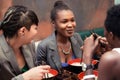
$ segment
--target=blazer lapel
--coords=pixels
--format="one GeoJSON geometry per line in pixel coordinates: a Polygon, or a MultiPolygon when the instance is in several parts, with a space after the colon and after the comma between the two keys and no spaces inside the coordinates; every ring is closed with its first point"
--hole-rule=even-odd
{"type": "Polygon", "coordinates": [[[16,60],[15,55],[14,57],[14,53],[11,47],[7,44],[5,39],[3,35],[1,35],[0,40],[0,45],[3,45],[1,46],[6,56],[12,67],[14,71],[17,75],[21,73],[17,63],[16,60]]]}
{"type": "Polygon", "coordinates": [[[77,41],[76,38],[72,37],[70,38],[73,51],[74,54],[76,58],[81,58],[82,56],[82,51],[80,50],[80,46],[77,41]]]}
{"type": "MultiPolygon", "coordinates": [[[[60,58],[58,53],[57,44],[56,46],[57,43],[55,37],[55,33],[54,33],[51,38],[51,41],[49,43],[49,47],[50,53],[49,53],[51,56],[52,61],[53,59],[54,66],[58,69],[62,67],[61,64],[60,58]]],[[[58,71],[60,71],[59,69],[58,71]]]]}
{"type": "Polygon", "coordinates": [[[32,53],[31,55],[32,51],[31,52],[30,48],[28,45],[24,45],[22,48],[23,54],[26,62],[29,68],[30,68],[34,67],[34,63],[32,53]]]}

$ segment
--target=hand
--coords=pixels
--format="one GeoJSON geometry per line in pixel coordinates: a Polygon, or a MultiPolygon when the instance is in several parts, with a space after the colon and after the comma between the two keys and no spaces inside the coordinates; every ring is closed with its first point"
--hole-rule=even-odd
{"type": "Polygon", "coordinates": [[[99,39],[102,37],[98,36],[97,37],[95,40],[94,35],[90,35],[92,36],[88,37],[84,40],[83,51],[83,58],[82,58],[84,63],[87,64],[91,64],[92,62],[92,57],[99,44],[99,39]]]}
{"type": "Polygon", "coordinates": [[[99,56],[100,56],[107,51],[108,51],[108,43],[105,37],[101,37],[99,40],[99,44],[98,48],[97,48],[95,53],[99,56]]]}
{"type": "Polygon", "coordinates": [[[28,71],[22,74],[22,77],[23,75],[24,80],[42,80],[44,76],[44,74],[49,72],[50,66],[46,65],[41,65],[43,66],[39,66],[32,68],[28,71]]]}
{"type": "Polygon", "coordinates": [[[91,36],[86,38],[84,41],[83,49],[83,53],[88,55],[91,56],[92,56],[94,52],[98,46],[99,44],[99,40],[101,37],[102,36],[98,36],[95,40],[93,35],[91,35],[91,36]]]}

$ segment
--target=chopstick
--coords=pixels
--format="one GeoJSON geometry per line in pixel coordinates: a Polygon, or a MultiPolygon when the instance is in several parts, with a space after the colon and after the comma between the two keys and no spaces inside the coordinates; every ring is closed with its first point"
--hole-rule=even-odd
{"type": "MultiPolygon", "coordinates": [[[[45,73],[45,80],[47,80],[49,77],[48,73],[45,73]]],[[[46,62],[44,61],[42,61],[42,65],[46,65],[46,62]]]]}
{"type": "Polygon", "coordinates": [[[92,35],[93,35],[95,41],[97,39],[98,35],[98,34],[93,31],[95,30],[91,30],[90,33],[92,35]]]}

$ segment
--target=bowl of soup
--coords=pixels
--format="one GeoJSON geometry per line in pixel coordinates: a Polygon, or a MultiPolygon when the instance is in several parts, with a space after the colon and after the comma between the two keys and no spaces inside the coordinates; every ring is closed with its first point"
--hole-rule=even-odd
{"type": "MultiPolygon", "coordinates": [[[[73,72],[78,74],[78,73],[82,72],[82,60],[80,58],[76,58],[78,59],[75,59],[68,61],[69,69],[69,71],[73,72]]],[[[95,66],[94,70],[96,67],[97,62],[98,64],[98,60],[92,60],[92,64],[95,66]]]]}
{"type": "MultiPolygon", "coordinates": [[[[82,60],[80,59],[74,59],[69,61],[68,60],[68,64],[72,66],[82,66],[82,60]]],[[[97,64],[98,60],[92,60],[92,64],[94,65],[97,64]]]]}
{"type": "Polygon", "coordinates": [[[50,69],[49,72],[50,73],[45,73],[44,78],[43,80],[50,79],[51,79],[57,76],[58,75],[58,71],[54,69],[50,69]]]}
{"type": "MultiPolygon", "coordinates": [[[[78,74],[78,76],[79,80],[83,80],[84,75],[85,77],[85,72],[82,72],[78,74]]],[[[97,70],[93,70],[93,75],[95,75],[95,80],[97,80],[98,75],[98,71],[97,70]]]]}

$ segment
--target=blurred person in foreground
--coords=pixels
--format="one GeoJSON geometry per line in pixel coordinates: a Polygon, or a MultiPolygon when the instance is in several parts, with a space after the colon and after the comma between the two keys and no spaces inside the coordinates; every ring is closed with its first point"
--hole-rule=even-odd
{"type": "MultiPolygon", "coordinates": [[[[114,6],[108,10],[106,18],[104,25],[105,26],[104,29],[104,34],[105,38],[99,36],[98,35],[96,39],[95,40],[94,34],[87,38],[86,39],[84,42],[83,53],[83,62],[88,66],[90,66],[91,65],[92,57],[94,53],[98,47],[99,45],[104,44],[107,46],[108,46],[112,49],[110,50],[106,50],[106,51],[101,57],[100,62],[98,68],[98,80],[120,80],[120,75],[119,77],[120,71],[120,5],[116,5],[114,6]]],[[[85,79],[83,80],[94,80],[94,76],[92,75],[93,69],[89,67],[89,69],[86,69],[85,74],[86,72],[85,79]]]]}

